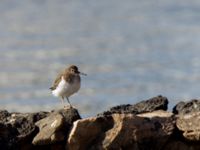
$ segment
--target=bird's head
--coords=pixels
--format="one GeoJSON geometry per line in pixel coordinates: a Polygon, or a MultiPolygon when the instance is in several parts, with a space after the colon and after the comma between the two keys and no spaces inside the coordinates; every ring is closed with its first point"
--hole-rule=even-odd
{"type": "Polygon", "coordinates": [[[73,65],[71,65],[67,70],[72,74],[77,74],[86,75],[84,76],[88,75],[79,71],[77,66],[73,65]]]}

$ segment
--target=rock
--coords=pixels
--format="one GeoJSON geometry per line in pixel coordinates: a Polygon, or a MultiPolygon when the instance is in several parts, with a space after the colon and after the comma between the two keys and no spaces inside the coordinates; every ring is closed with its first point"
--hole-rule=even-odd
{"type": "Polygon", "coordinates": [[[174,140],[170,140],[162,150],[200,150],[200,144],[198,143],[188,143],[184,141],[178,140],[172,139],[174,140]]]}
{"type": "Polygon", "coordinates": [[[173,133],[174,127],[172,114],[167,112],[162,112],[162,116],[160,118],[160,111],[151,113],[145,114],[143,114],[142,117],[133,115],[134,114],[113,114],[114,124],[113,128],[106,132],[106,134],[105,138],[103,142],[103,149],[115,149],[119,148],[124,149],[158,149],[164,146],[171,134],[173,133]]]}
{"type": "Polygon", "coordinates": [[[49,116],[37,122],[36,123],[36,124],[39,128],[40,131],[39,132],[34,138],[32,142],[35,145],[46,145],[58,142],[60,142],[64,141],[67,137],[69,130],[72,125],[74,121],[80,119],[80,116],[77,110],[73,108],[67,108],[69,109],[64,109],[52,112],[49,116]]]}
{"type": "Polygon", "coordinates": [[[9,146],[9,149],[13,149],[11,148],[14,147],[14,149],[20,149],[21,145],[25,146],[23,145],[26,143],[31,143],[30,141],[35,135],[37,131],[37,129],[34,123],[40,119],[46,117],[47,113],[43,112],[35,113],[23,113],[25,114],[19,113],[10,113],[4,110],[2,111],[0,111],[0,125],[1,123],[0,130],[1,134],[2,132],[3,129],[3,132],[1,139],[6,139],[7,141],[7,142],[2,144],[6,145],[6,143],[8,148],[9,146]]]}
{"type": "Polygon", "coordinates": [[[17,134],[17,130],[15,129],[9,124],[0,123],[0,148],[3,150],[12,149],[16,148],[17,143],[17,139],[15,135],[17,134]]]}
{"type": "Polygon", "coordinates": [[[55,143],[56,141],[60,141],[64,140],[64,134],[62,134],[60,129],[63,127],[64,121],[64,117],[62,115],[58,114],[51,114],[51,115],[37,122],[36,125],[39,126],[40,131],[35,137],[33,140],[33,144],[38,145],[46,145],[54,142],[55,143]]]}
{"type": "MultiPolygon", "coordinates": [[[[40,147],[32,145],[33,138],[34,138],[36,134],[41,138],[45,137],[45,136],[41,137],[40,134],[42,135],[46,134],[46,137],[48,134],[51,138],[52,138],[50,143],[54,143],[56,141],[61,141],[65,138],[66,138],[70,127],[75,120],[80,119],[80,117],[76,109],[69,109],[67,110],[62,110],[56,111],[49,113],[45,112],[31,113],[9,113],[9,112],[5,110],[1,110],[0,113],[0,145],[1,149],[13,149],[17,150],[18,149],[23,150],[30,149],[34,149],[36,148],[37,150],[42,149],[42,150],[49,149],[54,149],[56,146],[56,149],[64,149],[65,145],[65,143],[53,144],[45,146],[40,146],[40,147]],[[57,121],[53,122],[52,123],[52,129],[55,129],[53,133],[52,130],[46,131],[48,130],[44,130],[38,134],[39,130],[35,123],[36,121],[38,126],[38,121],[44,118],[46,119],[43,119],[50,122],[40,124],[44,125],[43,128],[46,125],[53,120],[51,117],[52,116],[56,117],[57,121]],[[60,129],[58,128],[61,127],[60,129]],[[50,135],[52,132],[51,136],[50,135]]],[[[39,143],[49,139],[48,138],[41,140],[40,138],[38,143],[39,143]]],[[[37,141],[36,139],[36,143],[37,145],[37,141]]]]}
{"type": "Polygon", "coordinates": [[[167,112],[162,110],[158,110],[156,111],[150,112],[139,114],[137,114],[137,116],[141,117],[150,118],[154,118],[152,117],[156,118],[155,117],[165,118],[166,119],[174,116],[174,114],[170,112],[167,112]]]}
{"type": "Polygon", "coordinates": [[[154,115],[146,114],[141,117],[133,114],[112,114],[111,116],[99,117],[95,117],[79,120],[75,122],[70,134],[68,141],[68,150],[90,149],[94,150],[99,149],[133,149],[137,150],[142,149],[154,149],[162,147],[166,142],[172,133],[174,129],[174,119],[171,113],[166,112],[162,112],[161,117],[158,116],[161,114],[159,111],[157,113],[153,111],[154,115]]]}
{"type": "Polygon", "coordinates": [[[4,122],[4,123],[8,122],[9,119],[8,118],[12,115],[6,110],[0,110],[0,122],[4,122]]]}
{"type": "Polygon", "coordinates": [[[185,114],[193,112],[197,112],[200,111],[200,100],[194,99],[188,102],[179,102],[173,109],[173,113],[176,114],[185,114]]]}
{"type": "Polygon", "coordinates": [[[110,115],[116,113],[120,113],[122,114],[127,113],[138,114],[147,112],[151,112],[157,110],[167,110],[168,100],[166,97],[160,96],[156,96],[158,97],[154,97],[150,99],[143,101],[140,102],[134,105],[126,104],[128,105],[121,105],[110,108],[110,110],[109,110],[97,115],[97,116],[101,116],[110,115]]]}
{"type": "Polygon", "coordinates": [[[65,149],[73,150],[88,149],[90,146],[95,144],[95,141],[99,141],[102,137],[105,132],[106,131],[113,126],[113,123],[112,118],[108,117],[107,118],[99,117],[90,117],[92,118],[81,119],[83,120],[78,120],[74,122],[73,127],[70,133],[67,143],[67,148],[65,149]]]}
{"type": "Polygon", "coordinates": [[[187,114],[183,115],[179,115],[177,119],[176,124],[177,128],[181,131],[183,131],[183,135],[185,138],[186,139],[192,141],[200,141],[200,112],[194,112],[187,114]]]}
{"type": "Polygon", "coordinates": [[[10,117],[9,123],[14,127],[12,128],[16,128],[18,132],[17,138],[20,140],[23,140],[30,136],[32,136],[32,134],[36,129],[35,122],[36,122],[41,119],[47,116],[49,114],[46,112],[41,112],[37,113],[24,113],[26,114],[18,113],[12,113],[10,117]]]}
{"type": "Polygon", "coordinates": [[[64,125],[65,125],[67,129],[71,128],[71,127],[73,124],[73,122],[79,119],[81,119],[81,118],[77,109],[73,108],[70,108],[66,109],[61,109],[57,111],[54,112],[61,114],[64,118],[64,125]]]}
{"type": "Polygon", "coordinates": [[[7,118],[10,117],[10,113],[7,112],[9,111],[4,110],[0,110],[0,145],[1,149],[14,149],[14,144],[15,146],[17,142],[16,137],[15,135],[17,134],[17,130],[12,127],[11,125],[6,123],[8,121],[7,118]]]}
{"type": "Polygon", "coordinates": [[[94,117],[79,119],[81,118],[77,110],[73,108],[63,109],[50,112],[26,113],[10,113],[5,110],[0,110],[0,149],[5,150],[65,150],[63,149],[72,150],[99,150],[106,149],[110,150],[114,149],[137,150],[193,150],[200,150],[200,121],[199,100],[193,100],[189,102],[182,102],[176,105],[174,111],[177,115],[166,111],[168,101],[166,97],[159,96],[133,105],[122,105],[114,107],[107,111],[94,117]]]}

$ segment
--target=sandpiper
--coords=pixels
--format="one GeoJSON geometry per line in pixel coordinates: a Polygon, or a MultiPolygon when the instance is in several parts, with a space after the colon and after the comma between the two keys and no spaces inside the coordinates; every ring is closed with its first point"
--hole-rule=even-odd
{"type": "Polygon", "coordinates": [[[71,65],[71,66],[67,68],[59,74],[58,75],[53,84],[52,87],[50,87],[51,90],[53,95],[57,97],[60,97],[63,105],[64,105],[64,98],[66,98],[71,108],[72,106],[69,100],[69,97],[75,93],[80,89],[81,81],[80,74],[83,75],[87,75],[84,73],[79,72],[78,67],[74,65],[71,65]]]}

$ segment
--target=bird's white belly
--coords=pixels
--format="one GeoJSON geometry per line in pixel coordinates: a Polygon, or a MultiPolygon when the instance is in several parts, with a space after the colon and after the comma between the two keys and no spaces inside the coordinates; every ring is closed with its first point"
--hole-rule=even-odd
{"type": "Polygon", "coordinates": [[[52,94],[57,97],[62,97],[60,96],[67,97],[68,97],[77,92],[80,88],[80,82],[76,81],[71,84],[70,84],[67,82],[62,78],[62,79],[55,90],[52,91],[52,94]]]}

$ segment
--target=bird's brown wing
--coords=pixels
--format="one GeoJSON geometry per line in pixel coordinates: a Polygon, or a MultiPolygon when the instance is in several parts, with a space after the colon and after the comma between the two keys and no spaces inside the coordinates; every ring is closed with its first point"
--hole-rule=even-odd
{"type": "Polygon", "coordinates": [[[69,73],[65,73],[63,77],[64,77],[64,78],[68,83],[72,83],[73,81],[73,75],[69,73]]]}
{"type": "Polygon", "coordinates": [[[55,90],[61,80],[62,76],[63,76],[63,72],[59,74],[58,74],[52,86],[53,87],[51,87],[48,89],[55,90]]]}

